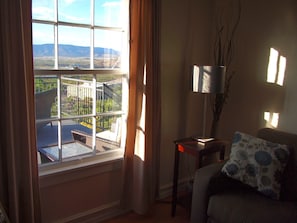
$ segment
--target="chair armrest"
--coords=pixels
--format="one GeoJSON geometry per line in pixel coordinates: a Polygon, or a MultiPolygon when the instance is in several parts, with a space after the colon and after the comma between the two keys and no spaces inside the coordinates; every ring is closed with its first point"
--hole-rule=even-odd
{"type": "Polygon", "coordinates": [[[3,206],[2,205],[0,201],[0,222],[9,223],[10,223],[10,221],[3,206]]]}
{"type": "Polygon", "coordinates": [[[208,197],[209,197],[208,190],[209,183],[213,176],[217,175],[218,174],[225,163],[226,162],[220,162],[222,163],[217,163],[206,166],[197,170],[195,174],[193,188],[192,200],[191,213],[191,223],[203,223],[207,221],[207,218],[206,213],[207,213],[208,197]]]}

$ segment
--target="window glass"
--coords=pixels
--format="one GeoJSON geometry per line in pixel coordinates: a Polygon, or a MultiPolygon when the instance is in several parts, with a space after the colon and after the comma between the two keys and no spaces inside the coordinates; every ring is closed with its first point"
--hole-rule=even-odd
{"type": "Polygon", "coordinates": [[[59,43],[58,47],[59,65],[59,69],[85,69],[90,68],[90,29],[77,27],[65,26],[59,26],[58,33],[58,39],[59,43]]]}
{"type": "Polygon", "coordinates": [[[91,20],[90,11],[90,1],[88,0],[58,0],[58,20],[60,21],[74,23],[86,24],[90,24],[90,18],[91,20]]]}
{"type": "Polygon", "coordinates": [[[123,45],[123,33],[118,31],[112,31],[96,29],[95,31],[94,38],[94,46],[95,44],[94,53],[94,67],[97,68],[120,68],[121,62],[121,52],[123,45]]]}
{"type": "Polygon", "coordinates": [[[55,65],[55,60],[54,55],[55,57],[54,44],[54,26],[52,25],[45,24],[33,23],[32,29],[33,43],[33,48],[34,68],[37,69],[53,69],[55,65]]]}
{"type": "Polygon", "coordinates": [[[46,0],[32,0],[32,18],[34,19],[50,21],[55,21],[55,1],[51,0],[52,1],[46,0]]]}
{"type": "Polygon", "coordinates": [[[61,112],[62,117],[66,117],[84,115],[92,115],[93,99],[93,86],[92,75],[85,75],[65,76],[65,75],[61,77],[61,112]]]}
{"type": "Polygon", "coordinates": [[[97,75],[97,88],[96,86],[97,92],[96,96],[97,98],[97,107],[96,111],[98,114],[101,113],[115,111],[120,111],[122,107],[122,81],[123,81],[121,76],[113,75],[97,75]]]}
{"type": "Polygon", "coordinates": [[[122,27],[122,23],[123,19],[122,12],[121,12],[123,1],[117,0],[112,1],[104,0],[95,0],[95,8],[94,15],[95,25],[109,27],[122,27]]]}

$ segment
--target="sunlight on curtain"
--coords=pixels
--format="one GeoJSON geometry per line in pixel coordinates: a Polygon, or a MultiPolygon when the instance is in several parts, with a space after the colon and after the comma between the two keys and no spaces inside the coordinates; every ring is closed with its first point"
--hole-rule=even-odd
{"type": "Polygon", "coordinates": [[[130,39],[129,96],[129,110],[127,120],[127,135],[123,166],[123,189],[124,193],[121,202],[124,207],[132,210],[139,214],[145,214],[155,201],[158,188],[159,170],[160,122],[160,88],[159,65],[159,38],[158,34],[159,14],[159,0],[130,0],[130,39]]]}
{"type": "Polygon", "coordinates": [[[135,148],[134,154],[139,157],[142,161],[145,161],[145,105],[146,101],[145,94],[143,94],[142,109],[139,125],[136,130],[135,148]]]}
{"type": "MultiPolygon", "coordinates": [[[[145,126],[146,108],[146,97],[145,93],[143,93],[142,98],[141,114],[140,116],[139,125],[136,130],[135,149],[134,154],[139,157],[142,161],[145,161],[145,140],[146,130],[145,126]]],[[[143,82],[143,86],[146,86],[146,65],[144,68],[144,75],[143,82]]]]}

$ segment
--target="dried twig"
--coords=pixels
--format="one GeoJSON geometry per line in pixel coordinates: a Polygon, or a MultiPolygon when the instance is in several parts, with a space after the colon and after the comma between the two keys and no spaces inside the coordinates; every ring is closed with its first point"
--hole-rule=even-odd
{"type": "Polygon", "coordinates": [[[238,12],[236,17],[235,22],[231,29],[230,36],[227,28],[222,23],[223,19],[218,20],[217,32],[214,44],[214,59],[215,65],[222,66],[226,66],[226,76],[224,89],[224,93],[220,94],[216,94],[212,107],[213,117],[211,129],[211,137],[215,137],[217,133],[217,127],[223,108],[224,104],[226,104],[229,96],[230,87],[232,79],[236,72],[230,69],[234,53],[234,37],[240,21],[241,11],[241,2],[242,1],[238,0],[238,12]]]}

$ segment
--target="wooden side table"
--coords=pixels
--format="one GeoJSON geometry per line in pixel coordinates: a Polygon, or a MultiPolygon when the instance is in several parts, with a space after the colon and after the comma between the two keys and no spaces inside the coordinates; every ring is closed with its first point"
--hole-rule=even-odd
{"type": "Polygon", "coordinates": [[[190,137],[186,138],[180,139],[174,141],[175,146],[175,150],[174,173],[173,182],[172,201],[172,205],[171,214],[173,218],[175,216],[177,201],[178,178],[179,170],[179,161],[180,153],[186,153],[191,155],[195,157],[196,159],[196,169],[200,168],[202,165],[202,161],[204,156],[218,152],[220,153],[220,160],[224,160],[225,150],[226,147],[228,143],[228,141],[218,139],[214,139],[210,141],[206,142],[200,142],[190,137]]]}

